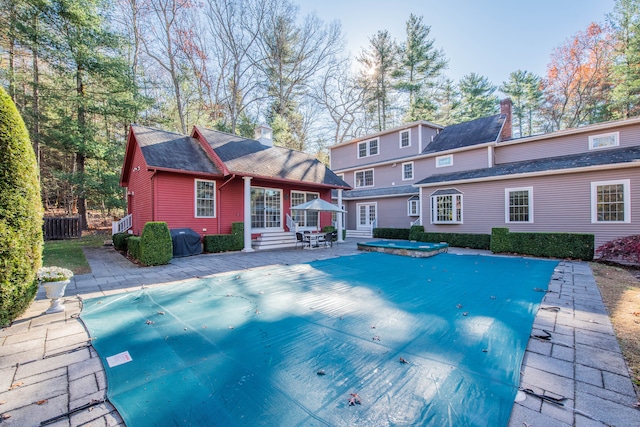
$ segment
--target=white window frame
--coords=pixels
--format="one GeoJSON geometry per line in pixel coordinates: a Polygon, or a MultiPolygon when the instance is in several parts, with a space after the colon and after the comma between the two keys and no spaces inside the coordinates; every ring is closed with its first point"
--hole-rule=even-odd
{"type": "Polygon", "coordinates": [[[515,188],[505,188],[505,223],[509,224],[511,223],[515,224],[530,223],[534,223],[533,216],[533,187],[519,187],[515,188]],[[510,213],[510,193],[515,192],[524,192],[524,191],[528,192],[528,221],[512,221],[510,213]]]}
{"type": "Polygon", "coordinates": [[[463,194],[459,193],[454,194],[448,194],[432,195],[430,196],[431,218],[431,224],[463,224],[463,194]],[[452,205],[454,209],[452,217],[452,220],[437,220],[438,214],[437,210],[438,202],[438,198],[442,197],[452,197],[452,205]],[[457,199],[461,203],[458,210],[457,203],[457,199]]]}
{"type": "Polygon", "coordinates": [[[420,216],[420,199],[414,196],[407,200],[407,215],[411,217],[420,216]]]}
{"type": "Polygon", "coordinates": [[[374,178],[375,180],[374,169],[372,168],[368,169],[365,169],[357,171],[354,172],[354,188],[373,187],[375,184],[374,178]],[[372,185],[358,185],[358,174],[362,172],[362,180],[363,184],[364,184],[365,180],[365,173],[369,171],[371,171],[371,179],[372,185]]]}
{"type": "Polygon", "coordinates": [[[589,136],[589,150],[594,150],[619,146],[619,132],[611,132],[609,133],[594,135],[589,136]],[[612,137],[614,137],[610,143],[605,143],[601,145],[598,142],[598,140],[607,140],[612,137]]]}
{"type": "Polygon", "coordinates": [[[366,141],[362,141],[357,143],[357,158],[361,158],[378,155],[380,153],[380,149],[379,138],[374,138],[366,141]],[[375,142],[376,152],[372,154],[371,151],[372,143],[375,142]],[[362,144],[366,144],[364,148],[365,154],[361,156],[361,148],[360,148],[362,144]]]}
{"type": "Polygon", "coordinates": [[[411,146],[411,133],[409,129],[405,130],[401,130],[399,133],[399,147],[400,149],[407,148],[411,146]],[[402,146],[403,134],[407,134],[407,145],[402,146]]]}
{"type": "Polygon", "coordinates": [[[439,156],[435,158],[435,166],[436,168],[453,166],[453,154],[448,155],[440,156],[439,156]]]}
{"type": "Polygon", "coordinates": [[[414,162],[404,162],[406,163],[402,163],[402,169],[401,167],[402,173],[402,179],[403,181],[412,180],[414,179],[414,162]],[[405,174],[405,166],[407,165],[411,165],[411,175],[410,177],[406,177],[405,174]]]}
{"type": "Polygon", "coordinates": [[[216,218],[216,181],[211,180],[195,179],[194,182],[194,218],[216,218]],[[209,183],[213,183],[213,199],[198,199],[198,185],[200,182],[209,183]],[[213,215],[198,215],[198,200],[211,200],[213,205],[212,207],[213,215]]]}
{"type": "Polygon", "coordinates": [[[623,224],[631,222],[631,202],[630,179],[625,179],[623,180],[615,180],[607,181],[591,182],[591,223],[596,224],[623,224]],[[606,185],[619,185],[623,185],[623,198],[624,220],[620,221],[598,221],[598,210],[597,193],[598,187],[606,185]]]}

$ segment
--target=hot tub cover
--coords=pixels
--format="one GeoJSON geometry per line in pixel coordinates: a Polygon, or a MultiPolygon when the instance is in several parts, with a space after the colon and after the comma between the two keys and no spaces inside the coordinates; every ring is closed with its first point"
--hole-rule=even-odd
{"type": "Polygon", "coordinates": [[[173,257],[181,257],[193,255],[197,255],[202,253],[202,245],[200,235],[192,229],[188,228],[180,228],[176,229],[171,229],[170,232],[173,244],[173,257]]]}

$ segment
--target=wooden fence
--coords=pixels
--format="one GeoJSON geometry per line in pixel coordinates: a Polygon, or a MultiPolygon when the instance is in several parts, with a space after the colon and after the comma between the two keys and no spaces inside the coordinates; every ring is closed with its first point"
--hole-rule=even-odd
{"type": "Polygon", "coordinates": [[[80,222],[78,217],[45,217],[43,227],[44,240],[54,240],[69,239],[81,236],[80,222]]]}

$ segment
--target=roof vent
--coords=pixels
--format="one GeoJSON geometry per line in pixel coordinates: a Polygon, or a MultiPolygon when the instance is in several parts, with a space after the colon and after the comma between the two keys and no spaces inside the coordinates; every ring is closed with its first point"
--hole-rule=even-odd
{"type": "Polygon", "coordinates": [[[273,146],[273,130],[267,124],[262,124],[255,129],[255,137],[253,137],[263,145],[268,146],[273,146]]]}

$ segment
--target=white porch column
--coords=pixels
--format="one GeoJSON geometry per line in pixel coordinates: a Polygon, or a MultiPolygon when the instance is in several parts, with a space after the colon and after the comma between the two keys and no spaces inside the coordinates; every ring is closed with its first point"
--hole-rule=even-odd
{"type": "MultiPolygon", "coordinates": [[[[344,242],[343,237],[343,213],[339,211],[336,216],[337,220],[338,242],[344,242]]],[[[337,201],[338,207],[342,209],[342,199],[343,191],[342,189],[338,189],[338,197],[337,201]]]]}
{"type": "Polygon", "coordinates": [[[247,177],[243,177],[244,183],[244,199],[243,203],[244,207],[244,248],[241,250],[244,252],[252,252],[254,251],[251,246],[251,190],[251,183],[252,177],[247,177]]]}

